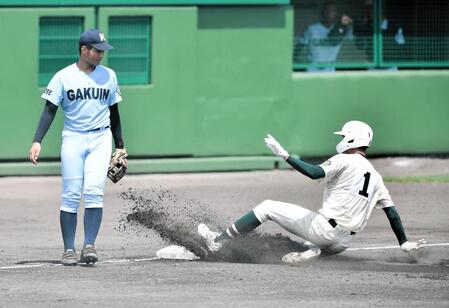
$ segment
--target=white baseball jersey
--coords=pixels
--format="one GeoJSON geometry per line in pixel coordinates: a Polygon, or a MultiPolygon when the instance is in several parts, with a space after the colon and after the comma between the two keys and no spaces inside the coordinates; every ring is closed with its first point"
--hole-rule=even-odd
{"type": "Polygon", "coordinates": [[[393,202],[380,174],[376,171],[372,165],[366,158],[359,154],[339,154],[332,157],[321,165],[325,172],[325,176],[324,180],[326,185],[323,198],[323,206],[319,213],[328,219],[334,219],[339,226],[348,231],[360,232],[364,227],[374,207],[381,208],[394,206],[393,202]]]}
{"type": "Polygon", "coordinates": [[[99,64],[89,75],[81,71],[75,63],[63,69],[56,73],[45,90],[41,97],[62,108],[64,113],[64,129],[72,131],[83,132],[105,127],[110,125],[110,119],[109,106],[119,102],[122,100],[114,71],[99,64]]]}

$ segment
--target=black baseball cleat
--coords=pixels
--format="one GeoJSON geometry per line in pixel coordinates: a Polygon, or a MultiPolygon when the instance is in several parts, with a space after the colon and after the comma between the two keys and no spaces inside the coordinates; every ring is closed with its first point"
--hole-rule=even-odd
{"type": "Polygon", "coordinates": [[[97,262],[98,261],[98,257],[95,249],[94,246],[90,245],[86,245],[82,250],[80,259],[80,263],[84,263],[88,264],[92,263],[93,264],[97,262]]]}

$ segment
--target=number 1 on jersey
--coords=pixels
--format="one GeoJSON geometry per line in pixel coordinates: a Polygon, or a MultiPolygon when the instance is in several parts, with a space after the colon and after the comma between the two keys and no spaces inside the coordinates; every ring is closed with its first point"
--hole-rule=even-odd
{"type": "Polygon", "coordinates": [[[363,188],[363,189],[359,191],[359,194],[365,197],[368,197],[369,193],[368,195],[367,191],[370,179],[371,174],[368,172],[367,172],[363,175],[365,179],[364,181],[363,188]]]}

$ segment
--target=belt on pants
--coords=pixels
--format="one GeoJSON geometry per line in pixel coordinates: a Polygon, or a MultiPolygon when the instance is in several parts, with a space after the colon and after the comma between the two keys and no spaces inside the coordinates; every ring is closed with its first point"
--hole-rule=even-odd
{"type": "Polygon", "coordinates": [[[110,125],[107,125],[109,126],[96,128],[94,129],[88,130],[88,132],[93,132],[103,130],[110,128],[110,125]]]}
{"type": "MultiPolygon", "coordinates": [[[[329,219],[328,221],[330,225],[334,228],[338,225],[334,219],[329,219]]],[[[352,235],[355,235],[356,233],[352,231],[350,231],[351,236],[352,235]]]]}

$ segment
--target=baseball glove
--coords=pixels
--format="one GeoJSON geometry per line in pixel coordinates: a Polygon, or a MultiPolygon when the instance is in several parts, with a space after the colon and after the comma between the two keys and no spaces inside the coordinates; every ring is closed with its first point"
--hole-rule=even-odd
{"type": "Polygon", "coordinates": [[[115,183],[116,183],[125,175],[127,168],[124,163],[124,158],[125,160],[128,155],[125,149],[116,149],[112,155],[109,166],[107,175],[110,180],[115,183]]]}

